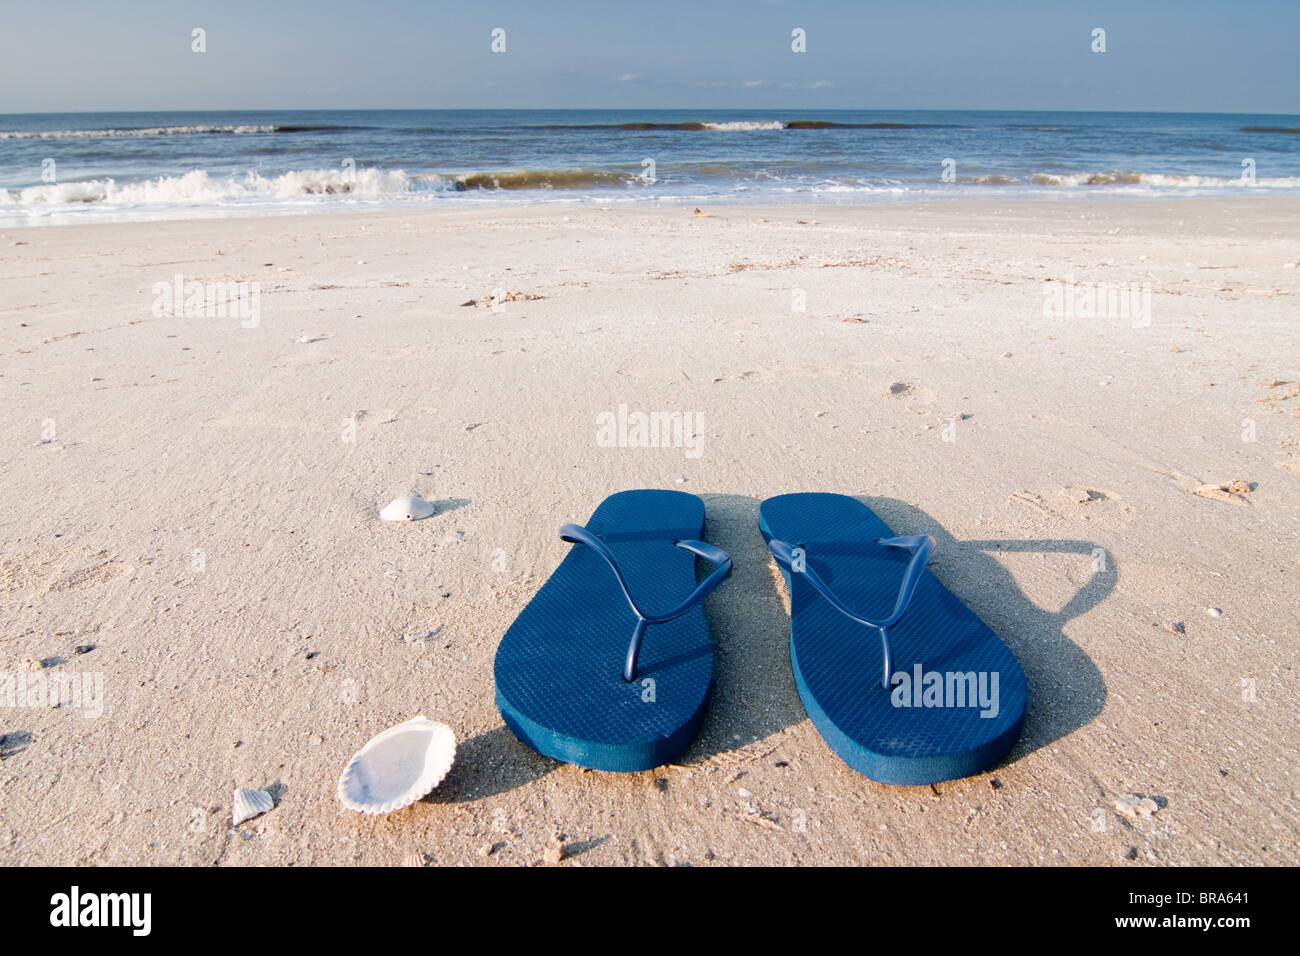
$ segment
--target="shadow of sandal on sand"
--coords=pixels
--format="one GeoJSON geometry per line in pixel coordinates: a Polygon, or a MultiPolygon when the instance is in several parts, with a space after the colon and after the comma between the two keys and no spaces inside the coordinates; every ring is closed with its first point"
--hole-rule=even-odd
{"type": "MultiPolygon", "coordinates": [[[[1085,725],[1101,713],[1106,697],[1105,681],[1089,657],[1063,633],[1067,623],[1098,605],[1114,589],[1118,572],[1108,557],[1104,570],[1095,573],[1058,612],[1044,610],[1027,599],[1008,570],[993,555],[999,553],[1077,554],[1081,569],[1091,569],[1096,545],[1082,540],[1003,540],[957,541],[923,511],[894,499],[858,496],[899,534],[930,533],[938,543],[931,569],[937,578],[987,623],[1020,659],[1029,685],[1029,704],[1022,736],[1003,763],[1017,760],[1085,725]]],[[[806,719],[792,676],[789,658],[789,619],[784,585],[756,525],[760,500],[746,496],[703,495],[708,508],[704,538],[733,554],[733,578],[705,602],[715,645],[714,692],[701,732],[676,763],[694,764],[776,734],[806,719]]]]}
{"type": "Polygon", "coordinates": [[[1095,543],[1076,539],[1007,539],[957,540],[925,512],[895,499],[858,496],[899,534],[924,533],[934,536],[937,546],[931,568],[936,577],[979,616],[1014,651],[1025,672],[1030,694],[1021,738],[1002,763],[1012,762],[1056,741],[1093,721],[1101,712],[1108,694],[1100,671],[1084,651],[1065,635],[1065,625],[1099,605],[1115,589],[1119,571],[1108,554],[1101,570],[1093,570],[1094,555],[1100,551],[1095,543]],[[995,554],[1033,554],[1073,556],[1086,581],[1057,612],[1044,609],[1028,599],[995,554]]]}

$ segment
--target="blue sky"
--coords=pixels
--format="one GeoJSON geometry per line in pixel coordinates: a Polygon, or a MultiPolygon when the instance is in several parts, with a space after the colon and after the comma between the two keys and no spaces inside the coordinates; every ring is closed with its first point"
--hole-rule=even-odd
{"type": "Polygon", "coordinates": [[[216,2],[26,0],[6,5],[0,42],[0,112],[196,109],[496,108],[1067,109],[1300,113],[1300,74],[1294,46],[1300,31],[1298,0],[1099,2],[811,2],[674,0],[468,3],[221,0],[216,2]],[[189,36],[196,26],[207,30],[207,53],[191,53],[189,36]],[[807,31],[807,53],[791,52],[791,29],[807,31]],[[506,53],[491,53],[491,30],[506,29],[506,53]],[[1089,50],[1094,27],[1106,29],[1107,52],[1089,50]]]}

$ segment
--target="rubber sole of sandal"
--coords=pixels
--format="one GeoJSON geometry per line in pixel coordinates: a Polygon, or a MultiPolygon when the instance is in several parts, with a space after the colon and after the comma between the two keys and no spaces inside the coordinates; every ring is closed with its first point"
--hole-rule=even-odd
{"type": "MultiPolygon", "coordinates": [[[[677,619],[647,628],[635,681],[623,681],[622,668],[636,620],[606,563],[589,548],[576,544],[507,631],[497,650],[494,667],[497,706],[507,726],[522,741],[547,757],[593,769],[626,772],[646,770],[670,761],[684,750],[698,731],[708,704],[712,677],[712,643],[703,607],[698,605],[677,619]]],[[[701,537],[705,507],[698,497],[677,491],[639,490],[616,493],[603,502],[585,525],[615,553],[637,601],[651,612],[675,607],[696,587],[695,556],[675,546],[674,541],[701,537]]]]}
{"type": "MultiPolygon", "coordinates": [[[[923,575],[908,611],[890,631],[896,685],[888,691],[881,686],[883,660],[879,633],[844,617],[804,580],[783,570],[791,601],[791,667],[805,711],[827,744],[848,766],[871,779],[888,784],[928,784],[974,775],[997,763],[1013,747],[1022,730],[1028,688],[1022,668],[1009,648],[968,608],[928,572],[923,575]]],[[[803,548],[807,561],[846,605],[862,616],[883,620],[893,607],[908,553],[873,543],[895,534],[866,504],[842,495],[813,493],[776,496],[760,505],[760,529],[766,541],[775,538],[803,548]]]]}

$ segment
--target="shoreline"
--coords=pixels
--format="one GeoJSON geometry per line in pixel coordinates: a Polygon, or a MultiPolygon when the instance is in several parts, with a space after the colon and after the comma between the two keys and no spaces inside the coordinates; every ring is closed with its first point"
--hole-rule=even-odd
{"type": "MultiPolygon", "coordinates": [[[[1239,187],[1256,195],[1206,195],[1210,187],[1186,187],[1184,191],[1170,187],[1160,194],[1132,195],[1094,186],[1028,187],[1041,192],[1004,196],[892,196],[883,194],[851,201],[793,199],[781,202],[753,202],[738,196],[707,196],[620,200],[612,193],[608,204],[586,194],[546,199],[495,200],[491,198],[444,199],[433,197],[402,202],[378,202],[305,209],[274,205],[209,207],[187,215],[152,215],[146,210],[134,210],[120,215],[69,211],[22,221],[3,222],[4,205],[0,205],[0,235],[5,230],[91,226],[157,225],[171,223],[210,223],[367,215],[407,215],[538,211],[566,214],[594,211],[626,210],[641,213],[696,207],[738,211],[759,210],[775,215],[779,213],[888,208],[1003,205],[1012,208],[1023,206],[1074,204],[1093,206],[1204,203],[1269,203],[1294,204],[1300,201],[1300,193],[1290,189],[1274,191],[1274,186],[1239,187]],[[1049,193],[1050,188],[1063,190],[1055,196],[1049,193]]],[[[956,189],[1004,188],[960,184],[956,189]]],[[[1238,189],[1233,185],[1216,189],[1238,189]]],[[[508,195],[514,190],[501,190],[508,195]]]]}

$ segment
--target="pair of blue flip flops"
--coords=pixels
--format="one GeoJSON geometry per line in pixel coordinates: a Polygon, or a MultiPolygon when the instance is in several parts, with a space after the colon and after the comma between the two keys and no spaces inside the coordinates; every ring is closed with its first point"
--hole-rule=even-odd
{"type": "MultiPolygon", "coordinates": [[[[1023,670],[1007,646],[925,568],[935,540],[925,535],[897,537],[865,504],[843,495],[803,493],[771,497],[760,506],[759,527],[790,588],[792,669],[804,709],[831,749],[853,769],[884,784],[928,784],[975,774],[998,762],[1015,743],[1022,727],[1027,691],[1023,670]]],[[[730,555],[701,541],[705,508],[699,497],[677,491],[639,490],[616,493],[602,503],[585,526],[564,525],[560,537],[576,545],[503,636],[495,661],[496,700],[504,721],[519,739],[551,758],[598,770],[641,771],[672,761],[696,735],[708,704],[712,679],[712,645],[701,601],[731,574],[730,555]],[[696,556],[715,566],[702,582],[695,579],[696,556]]]]}

